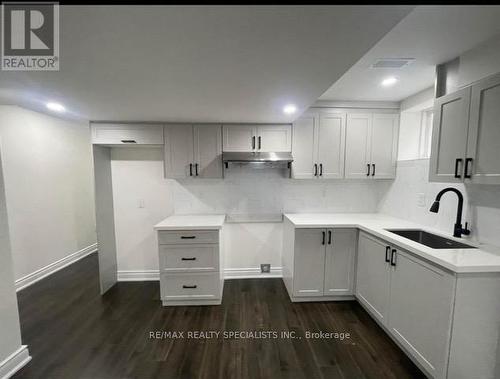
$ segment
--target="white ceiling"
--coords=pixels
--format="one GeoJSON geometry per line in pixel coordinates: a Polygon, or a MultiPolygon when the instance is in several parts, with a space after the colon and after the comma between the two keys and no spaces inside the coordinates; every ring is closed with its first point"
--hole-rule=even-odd
{"type": "Polygon", "coordinates": [[[43,112],[46,101],[57,101],[67,106],[69,117],[91,120],[211,121],[288,122],[295,117],[282,114],[282,106],[290,102],[296,104],[300,113],[313,102],[414,7],[407,6],[210,6],[170,7],[166,6],[61,6],[61,52],[59,72],[0,72],[0,103],[17,104],[43,112]]]}
{"type": "Polygon", "coordinates": [[[399,101],[434,84],[435,72],[435,66],[458,56],[488,38],[500,33],[500,6],[418,6],[405,18],[388,33],[365,55],[322,95],[319,100],[387,101],[399,101]],[[369,68],[378,58],[417,58],[414,62],[405,68],[399,70],[389,69],[371,69],[369,68]],[[395,76],[399,78],[399,82],[391,87],[383,87],[379,84],[386,76],[395,76]]]}

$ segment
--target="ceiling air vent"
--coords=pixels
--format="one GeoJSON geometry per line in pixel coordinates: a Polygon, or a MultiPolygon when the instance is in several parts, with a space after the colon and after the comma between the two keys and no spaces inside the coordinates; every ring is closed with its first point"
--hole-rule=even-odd
{"type": "Polygon", "coordinates": [[[405,67],[411,64],[415,59],[413,58],[385,58],[383,59],[379,59],[374,63],[372,64],[370,68],[375,69],[400,69],[405,67]]]}

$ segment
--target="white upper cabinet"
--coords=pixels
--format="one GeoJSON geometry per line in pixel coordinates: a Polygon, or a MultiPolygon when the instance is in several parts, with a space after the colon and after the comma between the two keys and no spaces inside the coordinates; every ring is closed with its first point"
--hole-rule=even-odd
{"type": "Polygon", "coordinates": [[[319,171],[318,176],[327,179],[336,179],[344,177],[344,159],[345,139],[346,117],[344,113],[320,113],[319,117],[318,134],[318,155],[317,162],[319,166],[319,171]]]}
{"type": "Polygon", "coordinates": [[[318,112],[316,113],[307,113],[303,115],[294,122],[293,127],[294,132],[292,154],[294,160],[292,164],[292,177],[296,179],[304,179],[321,178],[330,179],[343,178],[344,174],[345,125],[345,113],[335,112],[318,112]]]}
{"type": "Polygon", "coordinates": [[[395,178],[396,172],[397,149],[399,126],[399,114],[373,114],[372,122],[371,143],[371,159],[372,169],[371,176],[377,179],[388,179],[395,178]]]}
{"type": "Polygon", "coordinates": [[[257,137],[256,150],[260,152],[290,152],[292,143],[292,130],[291,125],[281,124],[283,125],[258,125],[257,130],[257,137]]]}
{"type": "Polygon", "coordinates": [[[293,140],[292,153],[293,157],[292,170],[292,177],[296,179],[311,179],[316,178],[315,169],[317,175],[317,163],[315,167],[315,163],[317,160],[317,139],[319,116],[317,113],[308,113],[303,115],[294,122],[293,127],[293,140]]]}
{"type": "Polygon", "coordinates": [[[435,100],[431,156],[430,163],[430,180],[436,182],[461,182],[464,178],[464,166],[466,155],[467,136],[469,120],[470,88],[465,89],[443,96],[435,100]]]}
{"type": "Polygon", "coordinates": [[[399,125],[399,114],[389,113],[364,113],[360,114],[352,113],[347,115],[346,138],[345,178],[370,179],[390,179],[395,178],[396,172],[397,148],[399,125]]]}
{"type": "Polygon", "coordinates": [[[221,125],[194,125],[193,129],[194,139],[194,153],[195,175],[204,178],[222,178],[222,160],[221,156],[222,152],[222,140],[221,125]]]}
{"type": "Polygon", "coordinates": [[[139,124],[101,123],[91,123],[91,134],[92,144],[107,145],[163,145],[163,125],[139,124]]]}
{"type": "Polygon", "coordinates": [[[371,144],[372,116],[371,114],[348,114],[347,117],[346,138],[346,142],[345,146],[346,150],[345,159],[345,178],[360,179],[369,177],[371,170],[370,154],[371,144]]]}
{"type": "Polygon", "coordinates": [[[291,132],[292,132],[291,125],[284,124],[268,125],[257,125],[236,124],[232,125],[223,125],[223,151],[228,152],[290,152],[292,143],[291,132]]]}
{"type": "Polygon", "coordinates": [[[435,100],[433,134],[430,170],[430,180],[436,182],[458,182],[486,184],[500,184],[500,166],[498,162],[498,151],[500,151],[500,129],[499,125],[500,113],[500,73],[482,80],[473,85],[439,98],[435,100]]]}
{"type": "Polygon", "coordinates": [[[165,177],[168,178],[178,179],[191,177],[210,178],[222,178],[221,135],[221,129],[220,125],[204,125],[178,124],[170,124],[165,126],[165,177]]]}
{"type": "Polygon", "coordinates": [[[245,152],[254,151],[256,146],[256,129],[255,125],[247,125],[243,124],[239,125],[235,124],[236,125],[223,125],[223,151],[228,152],[245,152]]]}
{"type": "Polygon", "coordinates": [[[470,180],[475,183],[490,184],[500,184],[500,161],[499,157],[500,145],[500,74],[482,81],[472,87],[469,128],[466,159],[467,175],[466,181],[470,180]]]}

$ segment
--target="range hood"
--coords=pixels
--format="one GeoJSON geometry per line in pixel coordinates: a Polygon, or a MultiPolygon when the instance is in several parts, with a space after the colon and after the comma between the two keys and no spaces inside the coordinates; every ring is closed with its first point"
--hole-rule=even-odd
{"type": "Polygon", "coordinates": [[[244,166],[252,168],[269,168],[290,169],[293,158],[290,152],[223,152],[222,157],[225,170],[230,167],[230,165],[244,166]]]}

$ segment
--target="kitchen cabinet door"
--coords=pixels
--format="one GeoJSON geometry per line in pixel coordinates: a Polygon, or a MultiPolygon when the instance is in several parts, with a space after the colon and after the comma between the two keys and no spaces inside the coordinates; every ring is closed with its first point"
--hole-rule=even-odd
{"type": "Polygon", "coordinates": [[[165,140],[165,144],[164,148],[165,154],[165,160],[164,165],[166,178],[183,179],[181,178],[191,177],[194,172],[193,135],[193,127],[189,124],[170,124],[165,126],[164,132],[165,140]]]}
{"type": "Polygon", "coordinates": [[[356,239],[357,233],[356,229],[327,229],[327,239],[325,265],[324,296],[347,295],[353,295],[354,273],[354,263],[356,248],[356,239]]]}
{"type": "Polygon", "coordinates": [[[373,114],[372,122],[371,143],[371,177],[378,179],[390,179],[395,178],[396,174],[397,146],[398,142],[399,120],[399,114],[373,114]]]}
{"type": "MultiPolygon", "coordinates": [[[[500,142],[500,75],[495,76],[481,81],[472,87],[469,129],[467,151],[467,163],[468,173],[472,182],[483,184],[500,184],[500,164],[499,160],[500,142]]],[[[470,179],[466,177],[466,182],[470,179]]]]}
{"type": "Polygon", "coordinates": [[[91,130],[92,144],[105,145],[129,145],[133,146],[140,145],[162,145],[164,137],[163,134],[163,125],[119,123],[91,123],[91,130]]]}
{"type": "Polygon", "coordinates": [[[323,296],[324,280],[324,273],[326,238],[326,229],[296,229],[295,236],[295,249],[294,266],[293,289],[294,296],[323,296]]]}
{"type": "Polygon", "coordinates": [[[454,294],[454,279],[453,275],[420,260],[407,253],[398,250],[395,257],[395,265],[391,269],[391,289],[389,327],[391,333],[434,378],[445,378],[451,325],[452,309],[454,294]]]}
{"type": "Polygon", "coordinates": [[[434,111],[431,154],[430,161],[430,172],[429,176],[431,182],[463,182],[464,165],[466,154],[470,99],[471,89],[465,88],[465,89],[443,96],[435,100],[434,111]]]}
{"type": "Polygon", "coordinates": [[[311,179],[316,178],[314,166],[317,161],[317,131],[319,119],[319,115],[316,113],[310,113],[303,115],[294,122],[293,127],[293,142],[292,153],[293,157],[292,168],[292,177],[295,179],[311,179]]]}
{"type": "Polygon", "coordinates": [[[195,176],[202,178],[222,178],[222,144],[221,125],[193,125],[194,145],[194,161],[195,167],[194,172],[195,176]]]}
{"type": "Polygon", "coordinates": [[[339,179],[344,177],[344,162],[346,117],[344,113],[320,113],[319,119],[318,138],[318,151],[319,177],[327,179],[339,179]]]}
{"type": "Polygon", "coordinates": [[[291,125],[279,124],[275,125],[259,125],[257,128],[257,135],[256,150],[260,152],[290,152],[292,148],[292,130],[291,125]]]}
{"type": "Polygon", "coordinates": [[[390,263],[386,261],[386,251],[391,248],[383,242],[371,236],[361,232],[359,236],[356,283],[356,296],[361,303],[369,310],[371,314],[383,324],[387,326],[389,310],[390,282],[390,263]]]}
{"type": "Polygon", "coordinates": [[[371,146],[372,114],[347,114],[346,132],[345,155],[345,178],[359,179],[363,179],[369,178],[369,166],[370,162],[371,146]]]}
{"type": "Polygon", "coordinates": [[[256,139],[257,129],[255,125],[251,125],[245,124],[238,125],[223,125],[223,151],[228,152],[251,152],[256,150],[256,139]]]}

